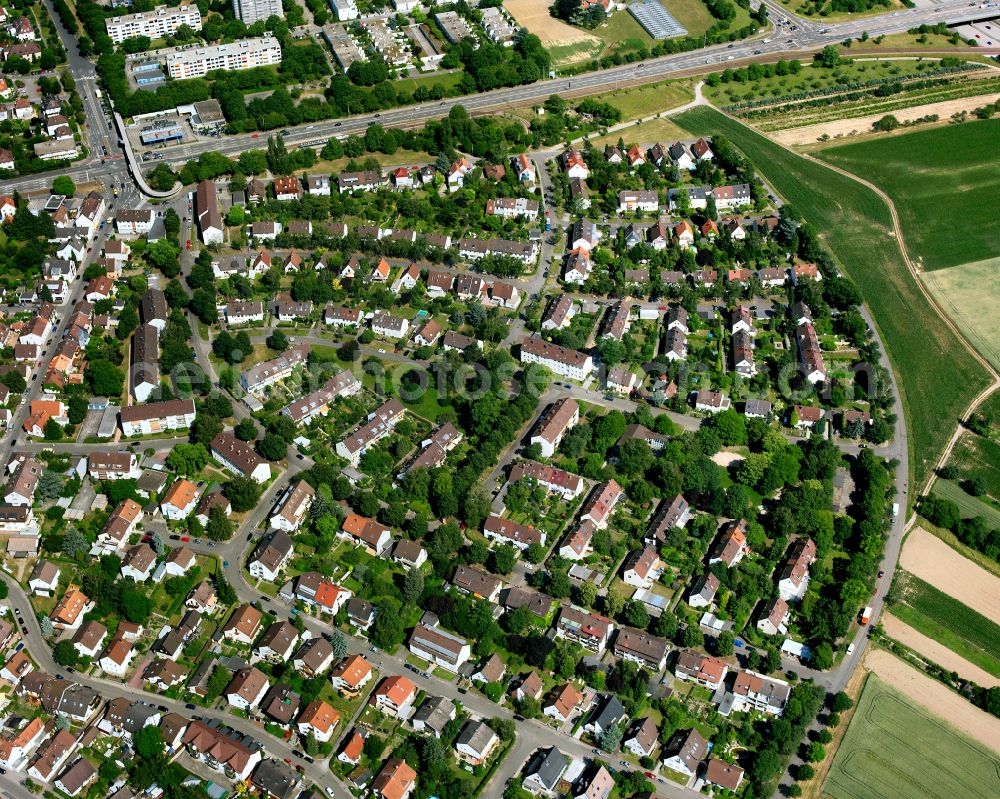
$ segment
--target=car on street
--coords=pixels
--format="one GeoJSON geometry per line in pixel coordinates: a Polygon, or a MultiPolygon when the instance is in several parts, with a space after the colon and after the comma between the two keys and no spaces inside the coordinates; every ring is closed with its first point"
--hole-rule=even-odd
{"type": "Polygon", "coordinates": [[[189,703],[185,705],[185,708],[189,710],[193,710],[197,709],[195,704],[189,703]]]}
{"type": "Polygon", "coordinates": [[[252,540],[253,536],[253,533],[251,532],[247,534],[246,539],[248,542],[252,540]]]}
{"type": "Polygon", "coordinates": [[[190,542],[190,537],[186,536],[183,536],[181,539],[182,542],[190,542]]]}
{"type": "Polygon", "coordinates": [[[880,579],[884,577],[885,573],[885,571],[880,569],[878,573],[878,578],[880,579]]]}

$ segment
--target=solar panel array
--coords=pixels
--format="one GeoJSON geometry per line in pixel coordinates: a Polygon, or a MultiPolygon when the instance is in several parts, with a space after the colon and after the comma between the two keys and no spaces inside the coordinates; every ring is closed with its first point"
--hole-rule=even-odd
{"type": "Polygon", "coordinates": [[[629,12],[653,39],[664,39],[687,35],[687,31],[659,0],[637,0],[627,7],[629,12]]]}

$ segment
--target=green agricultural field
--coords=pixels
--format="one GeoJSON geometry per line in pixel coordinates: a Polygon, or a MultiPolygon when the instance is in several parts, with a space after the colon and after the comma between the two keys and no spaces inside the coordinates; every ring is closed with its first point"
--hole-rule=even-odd
{"type": "Polygon", "coordinates": [[[872,140],[823,150],[819,157],[864,177],[882,188],[895,202],[912,257],[921,261],[924,269],[933,270],[979,261],[1000,256],[1000,232],[996,224],[997,197],[1000,192],[1000,166],[995,158],[986,157],[984,145],[1000,140],[1000,120],[978,120],[963,124],[916,131],[897,136],[872,140]]]}
{"type": "Polygon", "coordinates": [[[867,680],[848,730],[838,750],[823,788],[823,794],[836,799],[893,799],[905,797],[921,797],[925,799],[985,799],[995,796],[1000,760],[985,747],[959,733],[944,721],[918,706],[871,674],[867,680]]]}
{"type": "Polygon", "coordinates": [[[849,178],[837,174],[774,143],[744,125],[712,109],[699,107],[673,119],[695,135],[725,135],[751,159],[771,186],[819,230],[847,276],[857,284],[873,314],[889,354],[901,392],[909,434],[912,486],[922,486],[957,422],[974,396],[988,384],[982,368],[948,329],[935,321],[938,313],[923,296],[908,271],[892,233],[888,208],[873,192],[849,178]]]}
{"type": "Polygon", "coordinates": [[[892,604],[892,613],[907,624],[952,650],[967,660],[996,676],[1000,676],[1000,626],[956,599],[909,573],[900,571],[894,591],[900,595],[901,601],[892,604]]]}
{"type": "Polygon", "coordinates": [[[1000,442],[968,431],[960,437],[948,463],[957,467],[960,480],[981,479],[985,488],[985,495],[995,503],[1000,503],[1000,442]]]}
{"type": "Polygon", "coordinates": [[[933,493],[956,503],[963,518],[983,517],[991,527],[1000,527],[1000,511],[977,497],[972,496],[962,489],[960,485],[948,480],[940,478],[934,482],[933,493]]]}

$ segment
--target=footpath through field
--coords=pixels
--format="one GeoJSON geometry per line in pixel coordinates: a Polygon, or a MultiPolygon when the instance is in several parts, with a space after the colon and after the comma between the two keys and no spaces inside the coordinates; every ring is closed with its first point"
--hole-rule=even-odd
{"type": "Polygon", "coordinates": [[[908,535],[901,552],[900,567],[954,598],[994,622],[1000,625],[1000,579],[961,555],[940,539],[920,527],[915,527],[908,535]]]}

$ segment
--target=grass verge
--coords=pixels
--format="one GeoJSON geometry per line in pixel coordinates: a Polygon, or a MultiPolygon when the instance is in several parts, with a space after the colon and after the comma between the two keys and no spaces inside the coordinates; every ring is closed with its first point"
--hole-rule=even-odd
{"type": "Polygon", "coordinates": [[[893,235],[890,212],[878,195],[857,182],[791,152],[716,110],[700,106],[672,119],[695,135],[725,135],[748,156],[772,187],[819,231],[845,273],[857,284],[873,314],[889,356],[900,389],[909,435],[912,485],[922,486],[949,438],[953,426],[979,391],[988,384],[985,372],[950,329],[937,322],[938,313],[921,292],[908,271],[893,235]]]}

